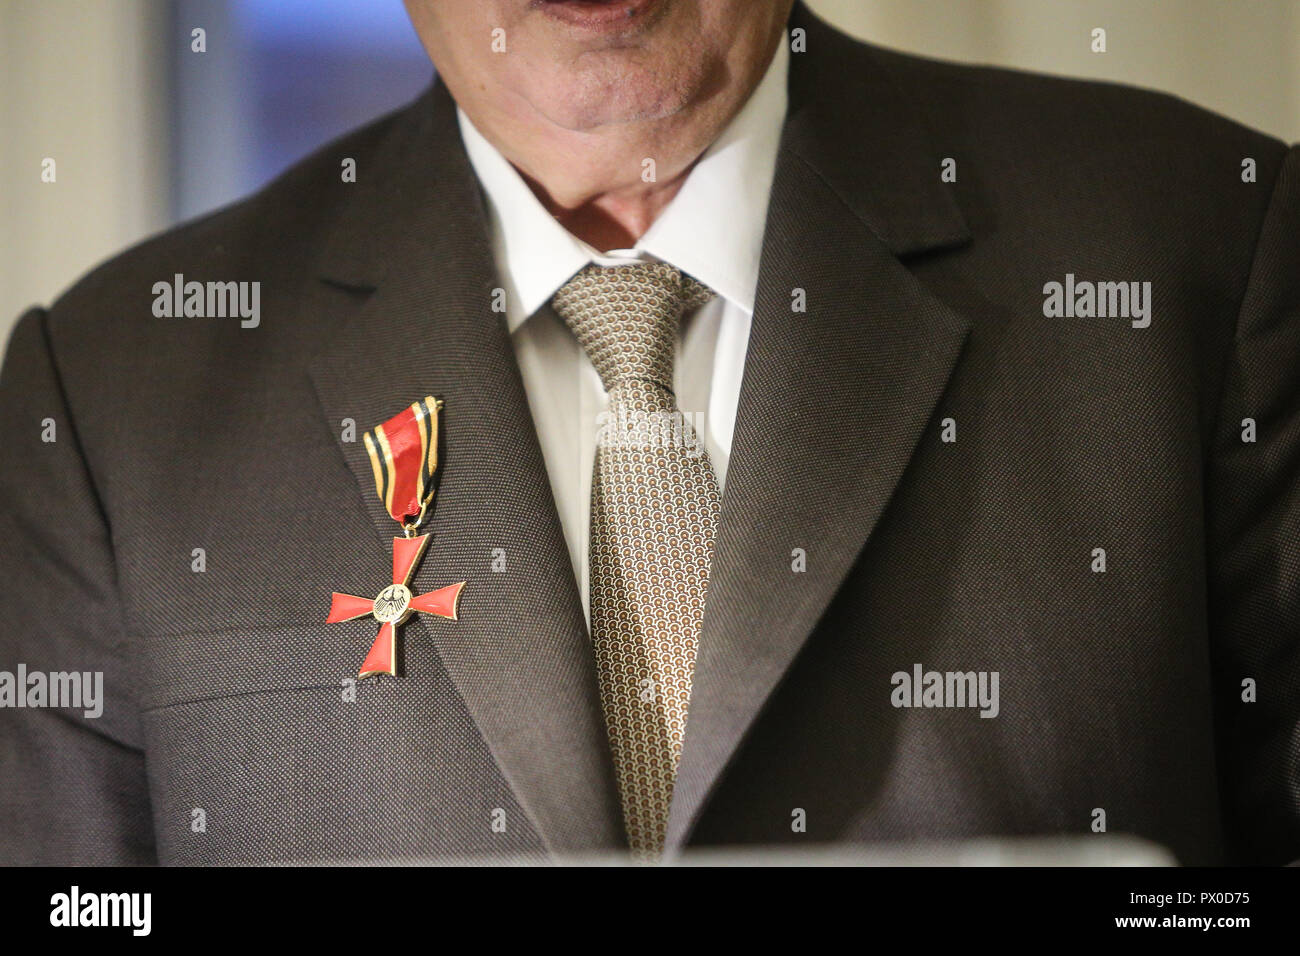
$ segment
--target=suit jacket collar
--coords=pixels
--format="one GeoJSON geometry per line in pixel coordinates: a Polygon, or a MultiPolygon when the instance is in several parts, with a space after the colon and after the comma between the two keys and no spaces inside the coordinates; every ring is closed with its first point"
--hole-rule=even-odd
{"type": "Polygon", "coordinates": [[[961,244],[970,239],[970,232],[950,188],[940,180],[940,153],[923,121],[920,105],[911,99],[888,61],[895,53],[856,42],[823,23],[798,2],[792,14],[790,30],[806,30],[807,52],[795,54],[791,74],[789,111],[783,146],[787,152],[802,159],[896,257],[961,244]]]}
{"type": "MultiPolygon", "coordinates": [[[[870,536],[935,407],[964,343],[969,324],[920,285],[899,257],[963,243],[970,234],[939,172],[939,158],[881,54],[841,36],[798,6],[789,26],[806,31],[807,51],[792,55],[789,108],[769,207],[755,311],[682,761],[669,827],[670,849],[686,843],[713,790],[870,536]],[[797,547],[807,551],[807,572],[792,573],[790,554],[797,547]],[[790,309],[795,288],[807,295],[807,312],[790,309]]],[[[468,577],[460,622],[409,623],[407,640],[431,640],[489,747],[548,848],[565,852],[620,845],[624,840],[591,651],[573,574],[503,315],[491,311],[495,277],[483,200],[460,139],[453,100],[439,83],[384,127],[321,254],[321,278],[365,298],[347,314],[314,318],[335,329],[311,364],[312,379],[332,433],[344,417],[368,428],[428,393],[445,398],[445,449],[432,546],[424,571],[430,584],[468,577]],[[504,550],[508,571],[487,571],[492,548],[504,550]]],[[[356,443],[339,445],[375,522],[377,554],[385,552],[394,527],[376,498],[364,449],[356,443]]]]}

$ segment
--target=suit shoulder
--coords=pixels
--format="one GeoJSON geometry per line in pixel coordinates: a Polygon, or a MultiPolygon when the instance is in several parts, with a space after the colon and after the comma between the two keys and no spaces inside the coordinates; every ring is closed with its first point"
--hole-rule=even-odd
{"type": "Polygon", "coordinates": [[[971,129],[973,123],[1012,142],[1033,142],[1040,150],[1057,144],[1072,149],[1097,149],[1141,143],[1143,149],[1167,149],[1172,153],[1189,149],[1217,151],[1242,157],[1253,156],[1262,164],[1279,165],[1288,148],[1283,141],[1172,94],[1116,82],[1051,75],[1001,67],[957,63],[857,43],[862,55],[874,60],[893,76],[906,96],[911,98],[940,129],[971,129]]]}
{"type": "Polygon", "coordinates": [[[341,136],[295,164],[254,193],[227,206],[149,237],[93,268],[56,299],[48,311],[52,329],[97,322],[105,313],[106,304],[146,301],[155,282],[170,281],[177,272],[199,279],[255,279],[273,263],[276,270],[286,274],[295,263],[309,261],[326,239],[329,226],[341,206],[350,198],[351,183],[342,180],[342,160],[352,158],[362,170],[403,114],[414,107],[410,105],[341,136]]]}

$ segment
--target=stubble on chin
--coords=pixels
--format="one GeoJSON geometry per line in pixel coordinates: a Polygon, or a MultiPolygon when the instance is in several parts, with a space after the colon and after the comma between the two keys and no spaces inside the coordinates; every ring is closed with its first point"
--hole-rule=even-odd
{"type": "Polygon", "coordinates": [[[666,119],[684,111],[696,101],[705,87],[710,66],[697,49],[682,52],[694,55],[695,60],[673,56],[672,50],[646,55],[646,51],[603,51],[597,57],[587,55],[570,64],[552,64],[542,73],[534,72],[521,78],[519,87],[532,109],[556,126],[575,132],[589,132],[600,128],[666,119]]]}

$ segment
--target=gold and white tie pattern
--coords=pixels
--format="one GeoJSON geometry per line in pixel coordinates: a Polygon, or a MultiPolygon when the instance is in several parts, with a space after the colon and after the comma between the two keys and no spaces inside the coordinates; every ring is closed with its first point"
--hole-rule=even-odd
{"type": "Polygon", "coordinates": [[[655,859],[662,851],[675,777],[680,759],[720,503],[716,475],[697,435],[677,407],[672,385],[675,347],[681,315],[709,301],[712,291],[668,264],[647,262],[614,267],[588,266],[575,275],[554,296],[553,307],[584,347],[608,392],[609,408],[599,435],[593,476],[590,545],[590,615],[603,706],[630,847],[639,859],[655,859]]]}

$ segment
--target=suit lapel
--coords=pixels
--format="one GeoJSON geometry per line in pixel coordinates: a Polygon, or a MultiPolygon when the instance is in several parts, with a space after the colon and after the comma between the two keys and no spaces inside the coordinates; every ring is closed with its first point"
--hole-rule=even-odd
{"type": "Polygon", "coordinates": [[[685,844],[715,784],[864,547],[916,447],[965,343],[969,324],[921,286],[899,256],[961,243],[969,237],[964,221],[939,177],[939,155],[930,153],[912,112],[883,69],[862,71],[863,52],[798,9],[792,25],[809,29],[809,52],[793,56],[789,112],[770,203],[758,289],[684,744],[668,832],[669,849],[685,844]],[[807,313],[791,310],[796,288],[806,291],[807,313]],[[806,572],[792,570],[795,548],[806,552],[806,572]]]}
{"type": "MultiPolygon", "coordinates": [[[[405,625],[404,641],[431,641],[506,778],[549,849],[567,851],[619,845],[624,841],[592,657],[577,589],[504,318],[489,309],[496,281],[478,187],[461,145],[453,101],[440,83],[393,123],[367,169],[360,167],[357,188],[323,254],[322,277],[367,299],[342,320],[309,369],[329,427],[337,435],[340,421],[351,417],[361,432],[429,393],[445,399],[437,496],[429,529],[435,534],[419,577],[431,585],[468,578],[457,623],[428,623],[419,615],[405,625]],[[505,572],[490,570],[494,555],[505,559],[505,572]]],[[[379,503],[366,453],[360,441],[341,445],[385,555],[397,527],[379,503]]]]}

